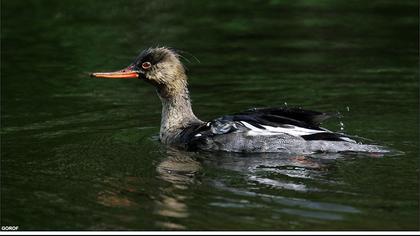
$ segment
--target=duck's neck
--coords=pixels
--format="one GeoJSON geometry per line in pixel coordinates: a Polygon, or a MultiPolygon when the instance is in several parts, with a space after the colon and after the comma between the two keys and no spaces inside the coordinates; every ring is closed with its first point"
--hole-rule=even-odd
{"type": "Polygon", "coordinates": [[[167,96],[167,95],[158,90],[158,93],[162,103],[162,114],[160,130],[160,140],[164,143],[169,144],[176,143],[179,136],[178,136],[184,129],[190,125],[198,123],[203,123],[194,114],[192,110],[191,101],[189,95],[188,88],[185,86],[182,90],[175,95],[171,96],[167,96]]]}

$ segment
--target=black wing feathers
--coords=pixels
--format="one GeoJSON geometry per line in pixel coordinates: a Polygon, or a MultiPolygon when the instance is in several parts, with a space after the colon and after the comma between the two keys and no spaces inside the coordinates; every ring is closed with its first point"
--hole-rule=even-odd
{"type": "Polygon", "coordinates": [[[246,111],[229,116],[232,120],[237,121],[243,121],[250,122],[253,126],[253,123],[257,123],[263,125],[267,125],[276,127],[288,125],[293,125],[313,129],[319,129],[319,125],[325,120],[333,116],[330,114],[296,108],[255,108],[246,111]]]}
{"type": "MultiPolygon", "coordinates": [[[[264,129],[263,125],[275,127],[287,127],[291,125],[316,130],[325,130],[318,126],[325,120],[333,116],[331,114],[302,109],[300,108],[255,108],[231,115],[227,115],[213,120],[209,123],[199,124],[193,124],[183,130],[180,134],[180,143],[192,149],[201,143],[206,141],[206,138],[210,138],[215,135],[222,135],[235,131],[239,121],[246,122],[260,129],[264,129]]],[[[300,136],[306,140],[345,141],[341,138],[347,136],[326,131],[324,132],[300,136]]]]}
{"type": "Polygon", "coordinates": [[[321,133],[317,133],[309,135],[306,135],[300,136],[306,140],[318,140],[335,141],[345,141],[341,138],[344,137],[346,136],[344,136],[336,133],[325,132],[321,133]]]}

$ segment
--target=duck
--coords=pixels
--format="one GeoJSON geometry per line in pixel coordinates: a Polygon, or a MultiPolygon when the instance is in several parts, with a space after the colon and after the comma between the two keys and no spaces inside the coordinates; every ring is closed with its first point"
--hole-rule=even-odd
{"type": "Polygon", "coordinates": [[[90,73],[91,77],[106,79],[136,79],[141,80],[153,86],[156,90],[162,104],[162,108],[159,139],[163,144],[173,147],[194,151],[200,150],[205,151],[217,151],[247,153],[269,153],[276,152],[305,154],[323,152],[358,152],[381,153],[386,151],[383,147],[372,144],[364,144],[345,134],[331,131],[320,126],[322,122],[331,117],[331,113],[321,112],[292,107],[258,108],[253,108],[240,112],[221,116],[209,121],[201,121],[193,112],[188,85],[188,80],[185,67],[181,61],[181,55],[177,50],[167,47],[152,47],[142,51],[129,66],[121,70],[110,72],[102,72],[90,73]]]}

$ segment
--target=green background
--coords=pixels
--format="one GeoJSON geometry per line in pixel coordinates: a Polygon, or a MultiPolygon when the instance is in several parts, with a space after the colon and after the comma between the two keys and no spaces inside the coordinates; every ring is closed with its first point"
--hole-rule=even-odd
{"type": "Polygon", "coordinates": [[[1,9],[1,225],[16,225],[21,230],[419,230],[419,135],[418,1],[299,0],[243,1],[132,1],[66,0],[58,1],[2,0],[1,9]],[[344,117],[324,123],[325,127],[366,138],[404,153],[398,156],[323,154],[303,156],[272,154],[251,155],[220,153],[190,153],[168,148],[158,142],[161,106],[153,88],[139,80],[95,80],[88,77],[88,72],[117,70],[127,66],[142,49],[163,44],[182,50],[188,70],[190,90],[196,115],[205,120],[250,108],[288,105],[323,111],[340,112],[344,117]]]}

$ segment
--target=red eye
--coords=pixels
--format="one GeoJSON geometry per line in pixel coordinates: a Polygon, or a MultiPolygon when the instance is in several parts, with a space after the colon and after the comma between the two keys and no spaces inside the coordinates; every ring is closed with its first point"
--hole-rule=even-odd
{"type": "Polygon", "coordinates": [[[142,64],[142,68],[144,69],[148,69],[152,66],[150,62],[145,62],[143,63],[142,64]]]}

